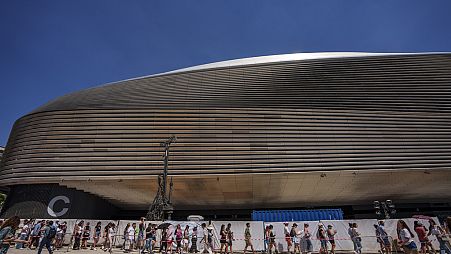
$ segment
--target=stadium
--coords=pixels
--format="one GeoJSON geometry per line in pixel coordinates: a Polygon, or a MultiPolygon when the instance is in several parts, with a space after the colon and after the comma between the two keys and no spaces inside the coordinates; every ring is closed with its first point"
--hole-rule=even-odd
{"type": "Polygon", "coordinates": [[[2,216],[80,218],[121,218],[145,214],[157,191],[157,177],[163,170],[163,150],[160,144],[173,134],[178,140],[170,147],[169,172],[174,182],[172,197],[176,217],[191,214],[244,216],[253,210],[319,207],[339,207],[356,217],[371,214],[372,201],[391,199],[396,202],[401,217],[419,211],[433,214],[451,211],[451,53],[300,53],[239,59],[197,66],[108,84],[65,95],[49,102],[17,120],[13,127],[0,164],[0,186],[9,192],[2,216]]]}

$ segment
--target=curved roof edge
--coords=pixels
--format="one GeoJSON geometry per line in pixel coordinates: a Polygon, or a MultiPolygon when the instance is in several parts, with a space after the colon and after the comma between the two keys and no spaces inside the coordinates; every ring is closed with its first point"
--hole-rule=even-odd
{"type": "Polygon", "coordinates": [[[318,53],[298,53],[274,55],[252,57],[230,60],[216,62],[189,67],[166,72],[159,73],[111,82],[97,85],[77,91],[72,92],[58,97],[47,102],[25,115],[27,115],[39,112],[48,105],[55,101],[67,96],[70,96],[78,93],[82,91],[87,91],[100,88],[111,85],[117,85],[123,82],[132,81],[148,78],[174,74],[206,70],[211,70],[231,67],[277,63],[283,63],[307,60],[323,59],[344,58],[353,58],[381,56],[401,56],[426,55],[451,54],[451,52],[427,52],[405,53],[379,53],[357,52],[322,52],[318,53]]]}
{"type": "Polygon", "coordinates": [[[428,52],[406,53],[379,53],[357,52],[320,52],[316,53],[299,53],[285,54],[262,56],[243,58],[216,62],[198,65],[171,71],[154,74],[133,78],[112,82],[101,85],[101,86],[119,83],[120,82],[136,80],[146,78],[179,73],[203,70],[232,67],[270,63],[285,62],[320,59],[337,58],[367,57],[378,56],[414,55],[444,54],[450,54],[451,52],[428,52]]]}

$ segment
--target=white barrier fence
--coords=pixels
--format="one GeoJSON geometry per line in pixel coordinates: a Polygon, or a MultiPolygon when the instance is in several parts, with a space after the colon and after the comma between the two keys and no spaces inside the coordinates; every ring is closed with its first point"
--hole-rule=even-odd
{"type": "MultiPolygon", "coordinates": [[[[357,223],[358,227],[358,232],[361,233],[363,252],[377,253],[380,247],[376,237],[374,225],[379,222],[374,219],[364,219],[362,220],[333,220],[311,221],[289,221],[289,230],[294,222],[298,225],[298,230],[302,231],[304,223],[309,224],[309,229],[312,236],[313,251],[318,252],[320,247],[320,242],[316,237],[319,223],[323,224],[327,230],[327,225],[332,225],[337,232],[335,236],[336,251],[353,251],[353,244],[348,234],[349,222],[357,223]]],[[[284,233],[284,224],[280,222],[249,221],[253,246],[256,251],[265,251],[265,245],[264,241],[265,233],[265,226],[272,224],[275,236],[276,248],[281,252],[287,251],[287,244],[284,233]]],[[[220,230],[221,226],[230,223],[234,235],[233,248],[234,251],[241,251],[245,248],[244,233],[247,221],[211,221],[214,236],[213,241],[214,249],[219,249],[220,230]]],[[[123,237],[123,233],[127,223],[134,223],[139,224],[139,221],[127,220],[83,220],[85,224],[89,221],[91,228],[91,237],[88,243],[92,243],[93,230],[97,222],[101,221],[103,235],[103,229],[109,222],[113,222],[116,226],[116,236],[114,240],[115,246],[120,246],[124,242],[123,237]]],[[[192,234],[192,230],[196,225],[198,229],[197,234],[198,238],[197,243],[197,247],[200,251],[201,247],[200,242],[203,236],[202,223],[209,225],[209,221],[192,222],[194,221],[164,221],[173,224],[169,228],[169,233],[174,233],[176,225],[180,225],[183,231],[186,225],[190,226],[190,235],[192,234]]],[[[420,243],[417,236],[414,231],[414,221],[419,221],[427,228],[430,226],[428,220],[412,218],[405,218],[404,220],[415,235],[414,241],[420,249],[420,243]]],[[[392,239],[398,239],[396,226],[398,219],[385,220],[385,230],[392,239]]],[[[82,220],[69,219],[60,221],[67,221],[67,232],[64,239],[66,244],[70,242],[75,224],[82,220]]],[[[439,250],[439,244],[435,236],[429,236],[435,249],[439,250]]],[[[156,246],[159,247],[161,236],[161,230],[157,230],[156,239],[157,237],[156,246]]],[[[150,223],[160,225],[162,222],[152,221],[145,221],[146,226],[150,223]]],[[[435,217],[432,219],[439,225],[439,220],[435,217]]],[[[103,242],[102,239],[99,243],[103,242]]]]}

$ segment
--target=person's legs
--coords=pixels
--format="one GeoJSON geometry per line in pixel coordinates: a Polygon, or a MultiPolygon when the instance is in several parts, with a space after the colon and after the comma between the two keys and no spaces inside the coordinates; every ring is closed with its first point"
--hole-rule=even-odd
{"type": "Polygon", "coordinates": [[[357,244],[355,239],[352,239],[354,252],[357,253],[357,244]]]}
{"type": "Polygon", "coordinates": [[[43,242],[45,241],[41,241],[41,243],[39,245],[37,254],[41,254],[43,248],[45,243],[43,242]]]}
{"type": "Polygon", "coordinates": [[[356,242],[357,244],[357,252],[360,254],[361,254],[362,244],[361,246],[361,242],[358,238],[356,242]]]}
{"type": "Polygon", "coordinates": [[[290,253],[291,247],[291,238],[289,237],[285,237],[285,238],[287,245],[287,253],[290,253]]]}
{"type": "Polygon", "coordinates": [[[432,244],[432,243],[433,242],[428,240],[427,245],[430,249],[432,253],[435,253],[436,251],[432,244]]]}
{"type": "Polygon", "coordinates": [[[113,240],[112,236],[108,236],[109,247],[108,251],[111,252],[113,247],[113,240]]]}
{"type": "Polygon", "coordinates": [[[53,252],[51,246],[51,241],[50,240],[46,240],[45,243],[45,245],[47,249],[49,252],[49,254],[52,254],[53,252]]]}
{"type": "Polygon", "coordinates": [[[253,245],[254,244],[250,243],[250,246],[253,254],[255,254],[255,249],[254,251],[253,245]]]}

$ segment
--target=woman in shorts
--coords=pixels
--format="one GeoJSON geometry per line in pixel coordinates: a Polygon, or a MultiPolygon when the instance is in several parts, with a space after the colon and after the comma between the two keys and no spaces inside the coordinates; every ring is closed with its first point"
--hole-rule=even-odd
{"type": "Polygon", "coordinates": [[[227,249],[227,233],[225,229],[225,225],[223,224],[221,225],[220,234],[220,253],[222,254],[224,249],[227,249]]]}
{"type": "Polygon", "coordinates": [[[96,225],[94,229],[94,241],[92,247],[91,245],[91,250],[97,250],[96,247],[96,246],[100,239],[101,235],[101,223],[99,220],[96,225]]]}
{"type": "Polygon", "coordinates": [[[417,253],[417,247],[413,239],[414,235],[404,220],[398,220],[397,224],[398,242],[399,246],[404,250],[404,253],[408,254],[413,253],[417,253]]]}
{"type": "Polygon", "coordinates": [[[335,246],[336,248],[335,240],[334,238],[337,232],[338,231],[334,230],[332,225],[328,225],[327,236],[328,236],[329,242],[331,245],[331,249],[330,253],[333,254],[335,253],[335,246]]]}

